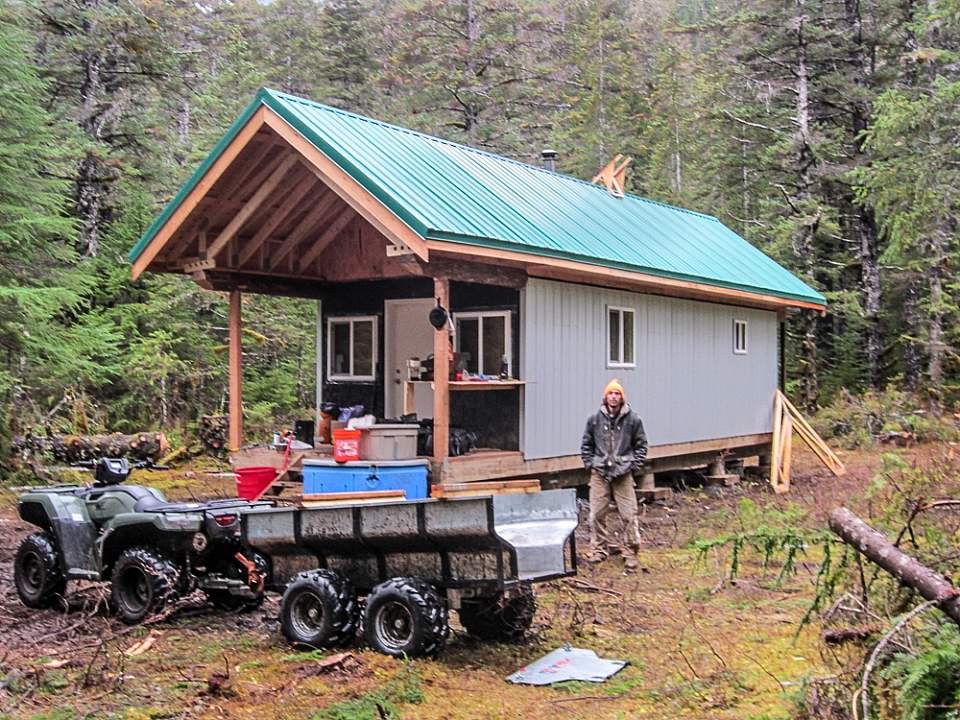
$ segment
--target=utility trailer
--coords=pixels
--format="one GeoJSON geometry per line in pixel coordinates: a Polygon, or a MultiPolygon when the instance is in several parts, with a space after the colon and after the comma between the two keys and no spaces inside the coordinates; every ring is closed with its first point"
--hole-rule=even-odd
{"type": "Polygon", "coordinates": [[[360,626],[370,647],[394,656],[431,655],[441,650],[449,634],[448,609],[457,609],[462,624],[471,635],[488,640],[509,639],[522,635],[531,625],[536,607],[532,584],[576,573],[575,529],[578,519],[574,489],[484,497],[311,507],[256,508],[242,515],[242,544],[269,558],[271,589],[282,590],[281,624],[284,635],[294,644],[307,647],[335,647],[349,644],[360,626]]]}

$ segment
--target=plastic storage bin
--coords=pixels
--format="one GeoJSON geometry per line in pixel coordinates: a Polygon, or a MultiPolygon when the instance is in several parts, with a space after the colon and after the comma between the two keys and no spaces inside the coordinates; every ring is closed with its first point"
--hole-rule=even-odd
{"type": "Polygon", "coordinates": [[[427,474],[428,463],[427,459],[417,460],[370,462],[363,461],[340,463],[331,460],[305,459],[303,465],[304,494],[340,493],[349,492],[365,492],[381,490],[404,490],[406,500],[424,499],[428,497],[427,474]]]}
{"type": "Polygon", "coordinates": [[[404,460],[417,458],[417,437],[420,425],[412,424],[378,424],[360,429],[361,435],[359,450],[361,460],[366,461],[379,460],[404,460]]]}

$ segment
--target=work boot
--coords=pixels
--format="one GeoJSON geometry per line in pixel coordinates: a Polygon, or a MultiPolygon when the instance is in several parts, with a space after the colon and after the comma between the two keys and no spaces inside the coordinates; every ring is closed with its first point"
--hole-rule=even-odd
{"type": "Polygon", "coordinates": [[[625,554],[625,561],[624,572],[627,574],[635,574],[638,568],[638,561],[636,555],[631,553],[632,554],[625,554]]]}
{"type": "Polygon", "coordinates": [[[594,550],[587,558],[587,562],[594,564],[598,564],[601,563],[607,559],[607,555],[599,550],[594,550]]]}

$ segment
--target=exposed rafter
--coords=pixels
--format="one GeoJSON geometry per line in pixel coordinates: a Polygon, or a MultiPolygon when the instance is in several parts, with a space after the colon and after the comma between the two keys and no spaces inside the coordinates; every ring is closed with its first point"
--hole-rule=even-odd
{"type": "Polygon", "coordinates": [[[298,163],[298,157],[294,154],[289,154],[280,164],[234,217],[208,249],[205,255],[209,258],[215,258],[237,234],[242,226],[273,192],[290,169],[298,163]]]}
{"type": "Polygon", "coordinates": [[[299,259],[299,268],[301,272],[307,269],[316,259],[321,253],[337,236],[350,222],[357,215],[351,206],[346,206],[333,221],[323,232],[306,253],[299,259]]]}
{"type": "Polygon", "coordinates": [[[245,265],[263,245],[272,234],[293,212],[297,210],[301,202],[316,184],[315,178],[311,175],[307,175],[291,192],[283,201],[279,207],[275,209],[246,245],[241,250],[238,263],[239,267],[245,265]]]}
{"type": "Polygon", "coordinates": [[[311,234],[319,224],[327,215],[338,199],[335,193],[328,191],[316,206],[308,212],[298,225],[288,236],[279,247],[270,254],[269,268],[273,269],[280,265],[283,259],[311,234]]]}

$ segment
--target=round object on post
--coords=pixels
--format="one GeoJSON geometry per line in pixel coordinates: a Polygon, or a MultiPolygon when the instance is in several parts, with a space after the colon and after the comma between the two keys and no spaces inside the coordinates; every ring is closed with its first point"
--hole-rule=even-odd
{"type": "Polygon", "coordinates": [[[440,303],[440,299],[437,297],[437,304],[430,312],[428,318],[431,325],[437,330],[441,330],[446,325],[448,318],[448,312],[440,303]]]}

